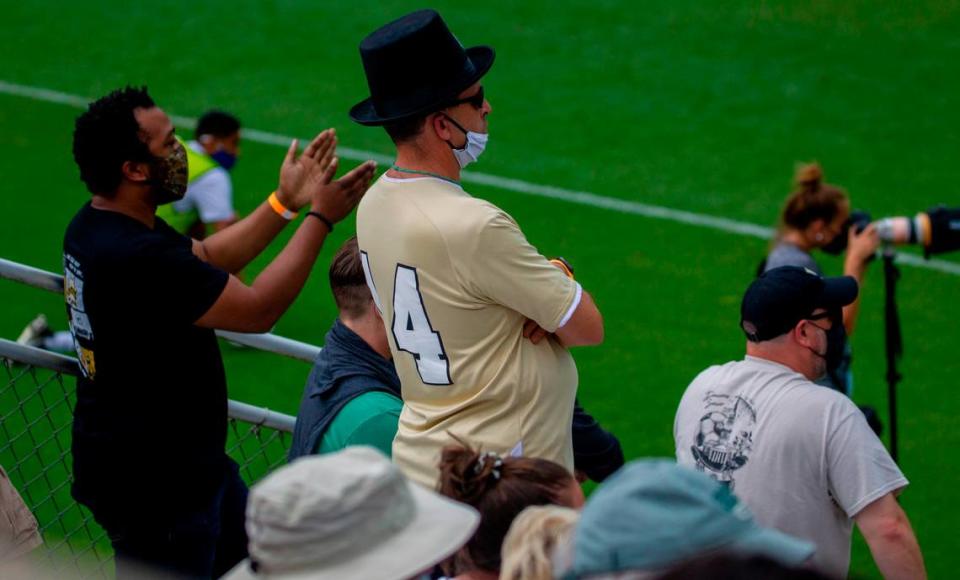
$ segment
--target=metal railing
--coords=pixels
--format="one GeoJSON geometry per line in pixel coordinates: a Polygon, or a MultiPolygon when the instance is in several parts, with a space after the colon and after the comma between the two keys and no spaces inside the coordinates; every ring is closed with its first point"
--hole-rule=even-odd
{"type": "MultiPolygon", "coordinates": [[[[258,334],[250,334],[218,330],[217,335],[233,342],[256,349],[265,351],[312,363],[321,349],[316,346],[268,333],[258,334]]],[[[63,294],[64,283],[63,276],[54,273],[0,258],[0,277],[59,294],[63,294]]]]}
{"type": "MultiPolygon", "coordinates": [[[[0,339],[0,364],[5,381],[0,386],[0,462],[38,520],[44,541],[43,554],[48,565],[58,568],[69,567],[68,575],[112,577],[112,551],[108,540],[89,512],[71,498],[72,464],[70,440],[75,391],[73,378],[81,372],[75,358],[0,339]]],[[[248,484],[256,481],[285,462],[295,418],[291,416],[230,399],[228,404],[229,428],[226,452],[237,461],[248,484]]],[[[249,347],[312,362],[320,348],[270,334],[217,333],[222,337],[249,347]]],[[[63,292],[63,277],[0,258],[0,277],[57,293],[63,292]]]]}

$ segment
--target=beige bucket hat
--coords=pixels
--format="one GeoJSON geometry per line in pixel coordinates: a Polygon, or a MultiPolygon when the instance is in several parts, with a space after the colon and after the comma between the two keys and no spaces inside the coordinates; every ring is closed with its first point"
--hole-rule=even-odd
{"type": "Polygon", "coordinates": [[[300,579],[375,580],[404,580],[427,570],[457,550],[471,537],[479,522],[479,514],[471,507],[454,502],[408,481],[382,453],[370,447],[352,447],[333,454],[303,457],[278,470],[253,487],[248,501],[246,526],[249,538],[249,557],[223,577],[230,580],[300,579]]]}

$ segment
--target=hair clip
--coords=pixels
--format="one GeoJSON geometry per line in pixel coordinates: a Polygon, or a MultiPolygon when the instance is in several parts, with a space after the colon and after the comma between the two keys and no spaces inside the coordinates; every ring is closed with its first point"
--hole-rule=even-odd
{"type": "Polygon", "coordinates": [[[491,471],[496,481],[501,478],[501,469],[503,465],[503,460],[496,452],[488,451],[479,455],[474,470],[475,474],[480,474],[484,470],[485,463],[488,458],[493,460],[493,467],[491,471]]]}

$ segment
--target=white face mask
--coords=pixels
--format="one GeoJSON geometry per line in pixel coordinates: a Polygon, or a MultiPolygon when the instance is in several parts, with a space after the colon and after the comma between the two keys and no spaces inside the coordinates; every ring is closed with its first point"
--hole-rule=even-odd
{"type": "Polygon", "coordinates": [[[489,135],[486,133],[480,133],[469,131],[466,133],[467,141],[464,148],[460,149],[453,148],[453,152],[461,168],[464,168],[471,163],[476,161],[484,150],[488,140],[489,135]]]}
{"type": "Polygon", "coordinates": [[[466,130],[458,123],[450,117],[445,115],[452,124],[465,134],[466,138],[466,142],[462,148],[455,148],[448,142],[455,157],[461,169],[476,161],[485,149],[489,137],[489,133],[480,133],[466,130]]]}

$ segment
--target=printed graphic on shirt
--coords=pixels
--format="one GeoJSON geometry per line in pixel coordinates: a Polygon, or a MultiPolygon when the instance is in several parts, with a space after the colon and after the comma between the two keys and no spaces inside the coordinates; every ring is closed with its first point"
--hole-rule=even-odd
{"type": "Polygon", "coordinates": [[[96,372],[94,351],[91,343],[88,348],[80,344],[81,339],[90,343],[95,339],[93,331],[84,307],[83,292],[84,282],[82,269],[79,262],[72,256],[65,253],[63,262],[65,275],[64,280],[64,295],[68,313],[69,326],[74,338],[74,343],[81,369],[86,378],[93,380],[96,372]]]}
{"type": "MultiPolygon", "coordinates": [[[[68,307],[80,312],[84,312],[83,299],[83,279],[74,274],[73,268],[67,268],[67,259],[73,259],[66,255],[64,260],[65,272],[64,296],[68,307]]],[[[79,266],[74,267],[79,271],[79,266]]]]}
{"type": "Polygon", "coordinates": [[[701,418],[691,451],[699,471],[706,472],[718,481],[727,485],[733,490],[735,482],[732,473],[747,463],[753,442],[753,432],[756,421],[756,413],[751,402],[741,396],[733,396],[708,392],[704,400],[706,414],[701,418]]]}
{"type": "Polygon", "coordinates": [[[75,335],[86,340],[92,340],[93,334],[91,326],[87,315],[83,312],[73,308],[70,308],[70,328],[75,335]]]}
{"type": "Polygon", "coordinates": [[[80,346],[79,342],[75,341],[75,343],[81,368],[86,378],[94,380],[96,372],[94,354],[92,350],[80,346]]]}

